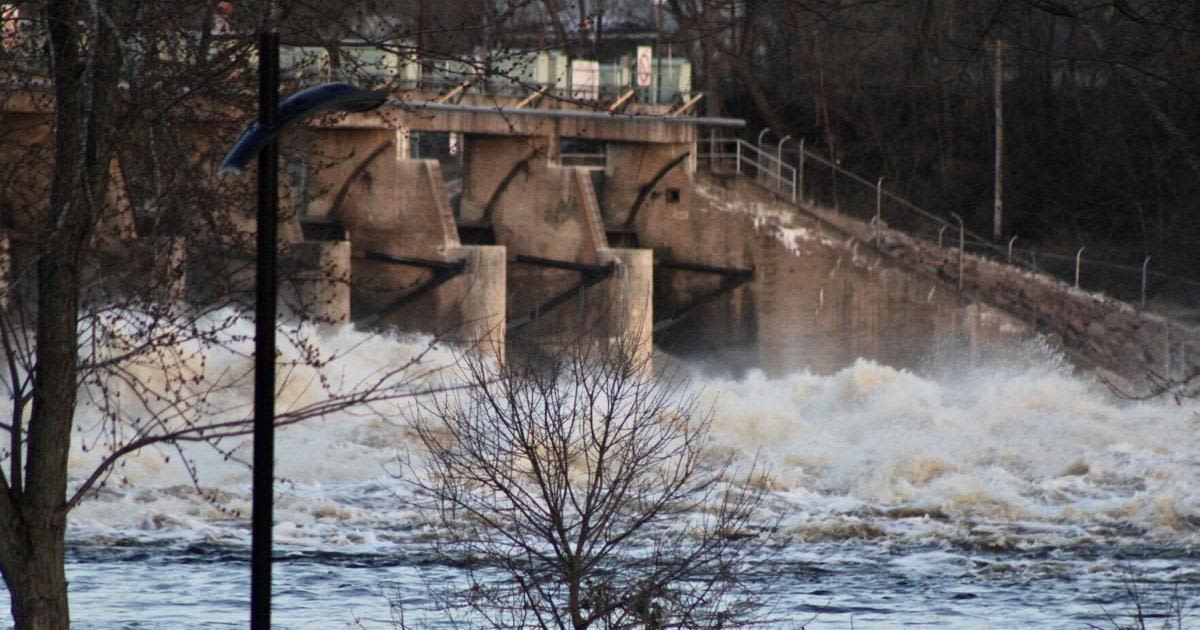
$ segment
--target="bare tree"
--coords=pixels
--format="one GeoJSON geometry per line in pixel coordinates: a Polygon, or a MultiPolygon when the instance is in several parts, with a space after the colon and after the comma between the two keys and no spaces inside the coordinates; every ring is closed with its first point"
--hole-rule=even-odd
{"type": "MultiPolygon", "coordinates": [[[[308,36],[315,44],[358,33],[330,19],[323,2],[302,3],[240,2],[232,15],[222,15],[232,32],[213,34],[217,1],[197,0],[163,3],[128,0],[46,0],[1,6],[4,28],[0,51],[0,211],[11,271],[0,289],[0,384],[6,416],[0,425],[0,565],[17,628],[68,628],[70,620],[64,564],[67,521],[72,509],[103,485],[123,458],[144,448],[178,452],[177,463],[192,467],[181,446],[200,441],[222,450],[221,440],[250,433],[250,405],[228,398],[251,378],[250,371],[215,371],[212,358],[220,353],[248,354],[249,316],[245,308],[253,282],[252,198],[247,181],[217,180],[214,167],[251,114],[253,86],[251,30],[275,27],[294,38],[308,36]],[[103,454],[92,470],[68,472],[73,437],[83,432],[87,449],[103,454]],[[80,410],[88,409],[89,426],[82,426],[80,410]]],[[[305,396],[284,403],[276,416],[281,425],[415,394],[425,366],[420,355],[350,383],[337,378],[345,354],[321,350],[307,323],[280,327],[279,388],[304,387],[305,396]]],[[[287,245],[282,252],[284,290],[327,270],[289,269],[300,257],[287,245]]],[[[381,20],[380,42],[411,26],[381,20]]],[[[282,231],[298,230],[294,207],[281,212],[282,231]]],[[[284,161],[295,145],[284,142],[284,161]]]]}
{"type": "Polygon", "coordinates": [[[544,360],[520,366],[475,355],[463,357],[461,366],[467,387],[437,398],[409,420],[425,453],[407,459],[402,477],[412,485],[418,506],[437,513],[443,527],[438,549],[457,561],[468,560],[469,585],[463,589],[441,593],[443,610],[467,610],[493,627],[584,628],[734,627],[750,618],[758,604],[738,579],[743,562],[761,541],[751,516],[761,497],[761,476],[751,469],[738,485],[729,464],[706,450],[711,416],[698,412],[695,397],[683,394],[681,378],[649,376],[645,366],[632,363],[622,347],[579,343],[544,360]]]}
{"type": "Polygon", "coordinates": [[[1084,241],[1114,260],[1136,265],[1151,254],[1161,270],[1191,278],[1195,267],[1189,246],[1197,237],[1193,202],[1200,177],[1199,74],[1200,8],[1194,3],[1160,0],[1097,3],[1078,0],[846,2],[823,0],[666,0],[668,7],[704,88],[710,113],[746,117],[752,126],[768,126],[778,138],[791,134],[859,174],[882,175],[916,204],[944,214],[955,211],[980,232],[993,224],[995,147],[992,124],[994,41],[1004,40],[1004,220],[1006,233],[1041,248],[1072,252],[1084,241]]]}

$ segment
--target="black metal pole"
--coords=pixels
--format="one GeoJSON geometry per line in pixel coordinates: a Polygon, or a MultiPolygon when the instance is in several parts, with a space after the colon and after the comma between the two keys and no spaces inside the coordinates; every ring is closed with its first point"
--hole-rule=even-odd
{"type": "MultiPolygon", "coordinates": [[[[254,430],[252,510],[251,603],[250,627],[255,630],[270,629],[273,496],[275,358],[276,295],[278,143],[272,138],[260,152],[258,164],[255,335],[254,430]]],[[[275,126],[279,100],[279,38],[277,33],[264,32],[259,34],[259,124],[269,130],[275,126]]]]}

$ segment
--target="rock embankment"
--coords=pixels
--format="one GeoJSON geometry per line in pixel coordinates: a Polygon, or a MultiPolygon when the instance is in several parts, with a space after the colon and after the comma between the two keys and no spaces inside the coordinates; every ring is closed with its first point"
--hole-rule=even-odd
{"type": "MultiPolygon", "coordinates": [[[[1000,309],[1028,323],[1039,332],[1057,337],[1066,349],[1097,365],[1135,382],[1157,377],[1179,381],[1200,373],[1200,329],[1136,308],[1129,304],[1100,294],[1080,290],[1054,277],[1029,271],[971,254],[964,254],[962,264],[962,290],[969,297],[1000,309]]],[[[958,249],[942,248],[888,228],[865,236],[879,252],[910,270],[933,275],[957,287],[959,272],[958,249]]]]}

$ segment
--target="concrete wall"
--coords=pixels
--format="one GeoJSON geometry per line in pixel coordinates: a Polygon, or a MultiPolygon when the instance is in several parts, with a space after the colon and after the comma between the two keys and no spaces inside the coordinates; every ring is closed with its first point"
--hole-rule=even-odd
{"type": "Polygon", "coordinates": [[[503,181],[508,178],[509,182],[503,192],[499,193],[497,201],[507,194],[508,189],[516,184],[519,179],[529,179],[533,169],[542,169],[549,159],[551,147],[549,138],[473,135],[463,138],[463,190],[460,205],[460,219],[467,222],[482,222],[486,203],[495,196],[503,181]],[[511,172],[516,179],[509,178],[511,172]]]}
{"type": "MultiPolygon", "coordinates": [[[[510,320],[521,318],[577,284],[581,276],[578,272],[512,262],[519,255],[593,265],[599,264],[599,251],[607,248],[607,241],[598,217],[598,209],[590,183],[581,169],[553,165],[540,155],[529,159],[496,200],[489,221],[495,233],[496,242],[506,247],[510,258],[508,273],[508,311],[510,320]]],[[[522,139],[470,138],[466,139],[469,176],[464,181],[464,198],[469,192],[474,200],[491,194],[513,166],[530,155],[530,143],[522,139]],[[487,163],[489,167],[477,168],[480,163],[487,163]]],[[[595,319],[588,317],[589,312],[597,310],[601,294],[594,290],[585,290],[582,296],[543,314],[520,331],[522,335],[538,338],[577,334],[596,325],[595,319]]]]}
{"type": "Polygon", "coordinates": [[[337,129],[320,132],[314,160],[327,160],[313,170],[308,220],[338,220],[348,233],[352,259],[350,266],[351,288],[350,309],[355,320],[368,320],[400,298],[424,285],[438,272],[429,268],[367,258],[370,254],[419,259],[433,263],[464,262],[463,272],[381,319],[380,323],[400,329],[433,333],[460,341],[479,341],[503,350],[505,271],[503,248],[462,246],[437,161],[406,159],[403,145],[393,132],[383,130],[337,129]]]}
{"type": "Polygon", "coordinates": [[[595,194],[585,170],[574,167],[561,167],[540,162],[531,167],[529,175],[515,178],[497,204],[491,222],[497,242],[508,247],[512,254],[524,254],[554,259],[596,264],[598,250],[607,247],[607,239],[600,219],[595,194]]]}
{"type": "MultiPolygon", "coordinates": [[[[747,215],[720,211],[698,198],[690,175],[682,165],[670,173],[656,189],[661,191],[667,186],[679,186],[681,196],[679,203],[668,203],[662,195],[652,198],[642,207],[633,226],[639,246],[653,250],[654,259],[749,270],[759,260],[764,238],[754,230],[752,219],[747,215]]],[[[684,355],[710,357],[714,362],[743,368],[758,364],[758,354],[754,296],[747,287],[741,287],[688,314],[686,321],[656,333],[654,338],[664,348],[684,355]]],[[[660,165],[671,159],[672,150],[642,152],[630,147],[609,146],[609,163],[612,175],[605,178],[605,216],[610,228],[623,226],[629,204],[640,187],[658,170],[658,166],[638,167],[643,160],[660,165]]],[[[695,300],[718,288],[724,279],[718,275],[655,266],[653,283],[653,306],[655,318],[673,318],[695,300]]]]}
{"type": "MultiPolygon", "coordinates": [[[[693,144],[643,144],[611,142],[607,144],[604,176],[603,213],[606,224],[612,226],[622,225],[628,220],[630,211],[641,189],[664,167],[683,152],[692,153],[694,148],[693,144]]],[[[689,168],[690,160],[686,159],[666,174],[655,187],[653,192],[643,203],[639,212],[685,212],[694,205],[693,195],[694,185],[689,168]]]]}
{"type": "Polygon", "coordinates": [[[1029,330],[994,309],[978,307],[938,282],[898,267],[855,239],[836,239],[812,225],[802,232],[779,225],[761,224],[756,228],[774,242],[764,242],[758,269],[760,276],[752,288],[755,301],[760,364],[767,369],[784,370],[802,366],[817,372],[829,372],[848,366],[861,356],[897,367],[918,367],[936,354],[947,353],[978,360],[987,347],[998,347],[1000,339],[1021,339],[1029,330]]]}
{"type": "Polygon", "coordinates": [[[464,138],[464,177],[460,219],[469,223],[490,225],[497,241],[508,251],[507,296],[508,320],[519,325],[513,337],[539,343],[572,340],[582,334],[610,339],[624,336],[633,337],[635,360],[648,358],[650,351],[652,260],[649,252],[609,249],[600,205],[588,169],[553,164],[557,139],[474,135],[464,138]],[[583,272],[517,261],[518,255],[593,266],[614,265],[614,275],[590,287],[579,287],[583,272]],[[555,298],[571,294],[569,300],[542,311],[555,298]]]}
{"type": "MultiPolygon", "coordinates": [[[[963,259],[963,290],[970,298],[996,307],[1027,323],[1038,332],[1056,337],[1078,362],[1103,368],[1136,384],[1144,381],[1152,373],[1174,379],[1187,378],[1200,368],[1200,329],[1170,320],[1105,296],[1080,290],[1052,277],[1033,273],[968,254],[963,259]]],[[[877,246],[886,255],[915,272],[942,277],[948,283],[958,283],[958,251],[926,243],[886,229],[880,236],[877,246]]]]}
{"type": "MultiPolygon", "coordinates": [[[[757,367],[776,373],[802,369],[825,373],[841,369],[862,356],[900,367],[915,367],[934,352],[951,351],[978,356],[1028,334],[1028,329],[996,309],[976,306],[935,278],[909,272],[855,237],[812,217],[800,215],[743,179],[702,177],[688,209],[651,208],[637,224],[640,243],[653,246],[658,258],[728,267],[755,268],[752,282],[703,308],[658,336],[663,345],[683,355],[710,357],[714,365],[735,370],[757,367]]],[[[713,288],[719,280],[700,274],[659,269],[656,274],[655,309],[661,318],[675,305],[713,288]]]]}
{"type": "MultiPolygon", "coordinates": [[[[834,370],[861,356],[904,367],[919,365],[929,353],[951,350],[977,360],[1013,351],[1020,341],[1041,333],[1056,343],[1078,366],[1101,369],[1135,387],[1151,373],[1174,379],[1186,378],[1200,368],[1200,330],[1133,307],[1122,302],[1074,288],[1062,281],[968,254],[963,258],[963,291],[958,291],[958,251],[940,247],[889,229],[876,230],[865,223],[820,207],[806,207],[799,212],[743,179],[704,177],[697,208],[710,207],[743,222],[741,227],[725,225],[718,230],[762,236],[758,244],[746,239],[758,268],[750,292],[753,303],[758,363],[769,369],[787,369],[801,366],[822,371],[834,370]]],[[[679,255],[683,248],[676,240],[672,253],[679,255]]]]}

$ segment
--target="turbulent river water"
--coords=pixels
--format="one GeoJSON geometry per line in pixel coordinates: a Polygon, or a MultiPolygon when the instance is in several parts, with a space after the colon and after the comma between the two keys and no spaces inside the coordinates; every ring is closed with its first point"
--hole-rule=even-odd
{"type": "MultiPolygon", "coordinates": [[[[1168,601],[1200,604],[1200,405],[1193,401],[1124,401],[1086,375],[1076,375],[1051,352],[1032,344],[1017,360],[970,366],[945,355],[911,371],[862,360],[832,375],[751,373],[739,379],[696,377],[689,384],[713,410],[715,451],[748,461],[756,456],[770,465],[771,485],[761,516],[780,525],[745,578],[766,596],[771,627],[849,628],[930,627],[1111,627],[1135,607],[1131,587],[1151,614],[1165,610],[1168,601]]],[[[389,601],[398,597],[414,610],[427,601],[430,587],[461,579],[459,569],[437,562],[428,549],[436,528],[428,518],[403,508],[393,471],[408,439],[395,405],[384,405],[354,414],[343,413],[284,429],[277,437],[275,622],[288,628],[390,627],[389,601]]],[[[250,481],[248,440],[235,446],[230,458],[205,446],[185,450],[210,498],[201,497],[177,452],[147,449],[128,459],[101,491],[71,514],[68,570],[73,618],[78,628],[244,627],[247,618],[250,481]]],[[[365,339],[360,333],[346,332],[318,343],[350,353],[333,370],[348,383],[424,348],[420,339],[365,339]]],[[[102,456],[91,444],[86,404],[70,472],[78,479],[102,456]]],[[[247,352],[210,357],[207,372],[248,367],[247,352]]],[[[308,380],[293,377],[284,392],[286,400],[300,399],[308,380]]],[[[452,361],[452,353],[440,349],[423,358],[425,368],[452,361]]],[[[248,386],[226,391],[230,407],[249,401],[248,386]]]]}

